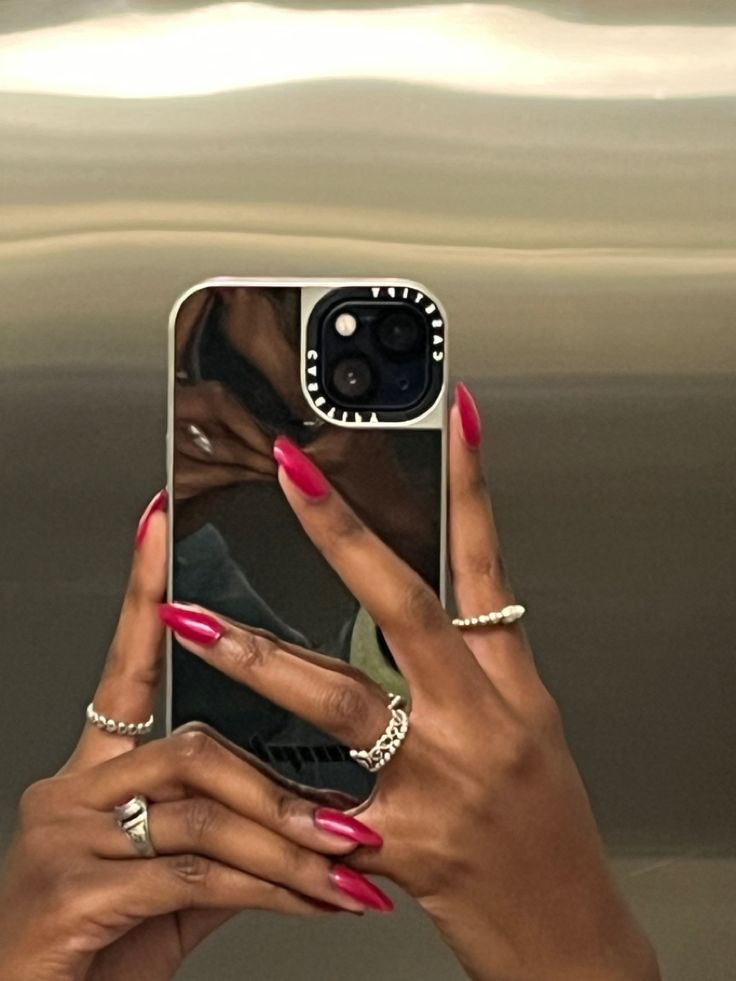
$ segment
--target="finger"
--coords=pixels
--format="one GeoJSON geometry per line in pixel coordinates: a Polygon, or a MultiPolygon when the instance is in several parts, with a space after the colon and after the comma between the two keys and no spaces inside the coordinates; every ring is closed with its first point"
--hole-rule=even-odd
{"type": "Polygon", "coordinates": [[[186,604],[163,604],[159,611],[162,619],[174,632],[182,645],[221,672],[333,736],[344,744],[356,748],[371,746],[384,731],[390,719],[386,692],[375,682],[360,672],[341,662],[278,639],[264,631],[249,629],[196,606],[186,604]]]}
{"type": "Polygon", "coordinates": [[[176,390],[176,419],[186,418],[206,429],[208,423],[212,422],[226,426],[230,431],[243,445],[267,458],[271,457],[271,442],[252,417],[222,383],[214,381],[207,381],[192,385],[179,385],[176,390]]]}
{"type": "Polygon", "coordinates": [[[275,454],[279,464],[279,481],[288,500],[308,535],[349,589],[381,629],[402,672],[414,693],[453,699],[475,682],[477,669],[457,630],[453,628],[434,591],[368,528],[308,457],[282,436],[276,441],[275,454]]]}
{"type": "MultiPolygon", "coordinates": [[[[449,465],[449,553],[453,588],[460,617],[474,616],[498,610],[515,601],[505,573],[491,501],[485,483],[480,454],[480,419],[474,401],[465,386],[457,385],[456,400],[450,414],[449,465]]],[[[518,623],[510,625],[496,624],[468,629],[463,632],[465,642],[500,688],[506,676],[527,678],[531,659],[524,633],[518,623]]]]}
{"type": "Polygon", "coordinates": [[[323,915],[327,912],[322,905],[278,885],[196,854],[182,854],[122,862],[113,860],[100,862],[99,881],[97,887],[90,886],[84,897],[91,915],[98,916],[101,910],[108,909],[113,898],[116,910],[123,909],[126,913],[126,927],[130,920],[144,920],[182,910],[225,910],[264,909],[293,915],[312,916],[323,915]]]}
{"type": "MultiPolygon", "coordinates": [[[[156,608],[165,594],[167,521],[164,510],[167,506],[166,491],[160,491],[145,510],[138,526],[132,567],[118,623],[93,700],[96,710],[115,722],[136,723],[147,721],[153,711],[162,667],[163,651],[163,632],[156,608]]],[[[136,744],[135,737],[110,733],[86,723],[75,751],[66,769],[75,769],[90,766],[128,751],[136,744]]]]}
{"type": "Polygon", "coordinates": [[[360,822],[346,816],[341,825],[335,812],[321,808],[279,785],[249,764],[236,756],[204,731],[190,730],[138,747],[135,751],[105,763],[77,777],[75,786],[69,792],[70,796],[97,811],[112,811],[115,805],[140,793],[155,802],[178,800],[193,794],[210,798],[243,817],[253,820],[295,843],[325,854],[345,854],[370,839],[375,847],[381,840],[360,822]]]}
{"type": "Polygon", "coordinates": [[[185,417],[177,421],[175,428],[175,451],[195,463],[198,467],[218,465],[226,465],[256,472],[265,476],[275,477],[276,467],[271,455],[267,456],[252,450],[224,426],[207,426],[207,437],[209,445],[205,450],[195,439],[195,435],[201,437],[202,430],[185,417]],[[193,433],[191,426],[196,427],[193,433]]]}
{"type": "MultiPolygon", "coordinates": [[[[330,878],[332,863],[326,856],[300,845],[206,797],[191,797],[178,801],[152,804],[149,808],[149,834],[158,855],[197,854],[263,879],[276,883],[299,893],[355,911],[363,910],[363,906],[341,891],[330,878]]],[[[111,822],[106,821],[94,851],[102,858],[136,858],[133,843],[111,822]]]]}
{"type": "Polygon", "coordinates": [[[202,461],[196,462],[177,453],[175,462],[174,493],[176,501],[185,500],[209,490],[222,488],[237,484],[255,481],[261,481],[269,479],[260,472],[239,466],[211,464],[203,465],[202,461]]]}

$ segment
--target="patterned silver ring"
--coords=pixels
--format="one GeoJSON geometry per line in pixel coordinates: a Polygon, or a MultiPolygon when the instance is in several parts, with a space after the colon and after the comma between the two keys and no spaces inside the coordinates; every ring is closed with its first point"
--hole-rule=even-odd
{"type": "Polygon", "coordinates": [[[393,757],[405,738],[408,731],[409,723],[408,715],[402,706],[403,699],[399,695],[389,694],[389,700],[388,707],[391,713],[391,717],[385,731],[371,748],[367,750],[350,749],[350,757],[356,762],[372,773],[380,771],[393,757]]]}
{"type": "Polygon", "coordinates": [[[89,723],[111,734],[129,736],[146,736],[150,734],[154,724],[154,718],[153,713],[146,722],[132,723],[119,722],[109,718],[95,709],[91,701],[86,710],[86,718],[89,723]]]}
{"type": "Polygon", "coordinates": [[[130,840],[141,857],[150,858],[155,857],[157,853],[150,838],[148,816],[148,800],[142,795],[136,795],[128,801],[114,808],[114,816],[117,824],[130,840]]]}
{"type": "Polygon", "coordinates": [[[460,628],[472,628],[492,625],[509,624],[516,622],[525,614],[526,609],[523,605],[514,604],[504,607],[503,609],[482,614],[473,617],[461,618],[456,618],[451,621],[453,625],[460,628]]]}
{"type": "Polygon", "coordinates": [[[201,428],[193,424],[187,425],[187,431],[195,445],[203,452],[208,455],[214,454],[214,447],[212,441],[201,428]]]}

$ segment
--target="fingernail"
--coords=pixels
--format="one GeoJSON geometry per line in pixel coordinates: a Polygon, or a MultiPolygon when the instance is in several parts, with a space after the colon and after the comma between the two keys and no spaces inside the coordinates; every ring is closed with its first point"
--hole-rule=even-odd
{"type": "Polygon", "coordinates": [[[135,547],[138,548],[144,539],[152,515],[157,512],[166,510],[168,505],[168,494],[165,488],[157,493],[148,504],[141,517],[138,524],[135,537],[135,547]]]}
{"type": "Polygon", "coordinates": [[[372,848],[380,848],[383,843],[382,837],[366,825],[354,818],[339,811],[320,807],[314,814],[314,823],[321,830],[348,839],[361,845],[372,848]]]}
{"type": "Polygon", "coordinates": [[[224,631],[220,622],[211,615],[172,603],[164,603],[159,605],[158,610],[160,619],[175,632],[186,639],[203,646],[213,646],[223,635],[224,631]]]}
{"type": "Polygon", "coordinates": [[[470,448],[476,449],[480,446],[482,434],[480,417],[476,403],[466,386],[462,383],[458,383],[455,390],[456,403],[458,407],[463,438],[470,448]]]}
{"type": "Polygon", "coordinates": [[[333,884],[347,895],[368,907],[383,912],[390,912],[394,910],[394,905],[390,898],[365,877],[346,866],[335,865],[330,872],[330,878],[333,884]]]}
{"type": "Polygon", "coordinates": [[[274,456],[277,462],[284,470],[289,478],[307,498],[313,501],[322,500],[328,496],[330,489],[328,482],[322,473],[316,466],[298,447],[285,437],[281,436],[276,439],[274,446],[274,456]]]}

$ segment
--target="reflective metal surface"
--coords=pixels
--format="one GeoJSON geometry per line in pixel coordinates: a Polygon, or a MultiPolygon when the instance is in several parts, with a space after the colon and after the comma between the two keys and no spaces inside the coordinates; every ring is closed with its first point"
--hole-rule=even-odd
{"type": "MultiPolygon", "coordinates": [[[[137,3],[6,3],[0,7],[0,274],[3,328],[0,333],[4,646],[2,815],[7,827],[20,788],[59,763],[75,738],[116,614],[137,512],[164,478],[166,316],[174,298],[205,275],[404,276],[425,282],[444,300],[452,327],[451,366],[478,394],[487,423],[489,468],[506,551],[544,676],[562,705],[570,737],[608,840],[622,858],[622,881],[657,939],[669,977],[722,980],[733,960],[736,818],[734,619],[735,201],[736,13],[730,3],[632,2],[389,5],[137,3]]],[[[240,977],[245,956],[253,978],[287,977],[297,957],[300,977],[342,978],[349,948],[352,978],[447,978],[459,975],[407,906],[395,920],[315,928],[245,917],[209,945],[184,977],[240,977]]]]}

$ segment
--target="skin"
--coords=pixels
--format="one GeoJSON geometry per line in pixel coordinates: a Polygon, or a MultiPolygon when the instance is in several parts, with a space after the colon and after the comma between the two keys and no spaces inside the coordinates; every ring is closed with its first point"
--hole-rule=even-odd
{"type": "MultiPolygon", "coordinates": [[[[0,876],[0,960],[3,978],[14,981],[116,981],[141,976],[141,965],[146,964],[146,981],[170,979],[191,949],[239,910],[257,908],[307,916],[330,915],[324,906],[360,913],[365,907],[332,885],[328,875],[333,861],[355,849],[354,843],[316,828],[313,819],[315,805],[276,784],[203,731],[186,731],[137,747],[134,738],[107,734],[87,724],[69,761],[57,775],[30,786],[20,802],[16,832],[0,876]],[[142,859],[112,819],[112,808],[139,792],[150,798],[150,833],[159,856],[142,859]]],[[[145,720],[153,709],[160,674],[163,629],[156,611],[164,593],[166,516],[154,513],[135,556],[120,619],[94,699],[96,707],[111,718],[145,720]]]]}
{"type": "MultiPolygon", "coordinates": [[[[253,906],[318,916],[308,897],[354,908],[326,879],[326,855],[340,855],[356,869],[386,875],[419,900],[472,979],[493,981],[659,981],[655,954],[613,885],[584,788],[567,748],[558,710],[537,674],[526,639],[517,625],[458,632],[422,579],[375,537],[334,490],[317,501],[307,499],[281,468],[277,479],[308,534],[382,630],[412,690],[411,730],[396,756],[379,775],[376,794],[360,816],[386,839],[380,851],[360,849],[313,828],[313,806],[265,779],[202,732],[183,733],[143,747],[86,727],[75,754],[59,775],[30,788],[20,805],[18,830],[0,881],[0,953],[4,976],[19,981],[110,981],[138,975],[144,963],[149,981],[171,977],[190,950],[237,909],[253,906]],[[111,819],[110,808],[136,791],[151,796],[151,834],[161,855],[153,860],[138,859],[111,819]]],[[[372,745],[388,721],[385,692],[353,669],[209,614],[222,636],[207,647],[179,637],[186,647],[220,669],[359,749],[372,745]]],[[[159,675],[161,636],[156,610],[165,578],[165,515],[155,514],[136,558],[126,601],[95,702],[109,716],[142,719],[150,712],[159,675]]],[[[477,452],[464,439],[456,408],[450,425],[450,553],[454,586],[461,615],[498,608],[513,599],[503,576],[499,544],[477,452]]]]}
{"type": "MultiPolygon", "coordinates": [[[[408,736],[393,760],[379,774],[376,793],[360,817],[384,836],[385,847],[375,855],[359,850],[350,859],[355,868],[390,877],[422,905],[471,978],[487,981],[656,981],[660,978],[654,951],[615,888],[583,784],[566,743],[558,708],[537,673],[527,640],[519,626],[490,626],[463,632],[452,626],[436,597],[419,576],[370,532],[334,488],[318,500],[309,499],[280,468],[280,486],[310,538],[382,630],[411,691],[411,723],[408,736]]],[[[222,637],[206,647],[178,635],[184,646],[223,672],[310,721],[351,747],[371,747],[388,722],[385,692],[355,670],[213,615],[222,637]]],[[[477,450],[465,440],[457,405],[450,419],[450,556],[454,590],[461,616],[499,608],[514,600],[503,573],[498,536],[477,450]]]]}

